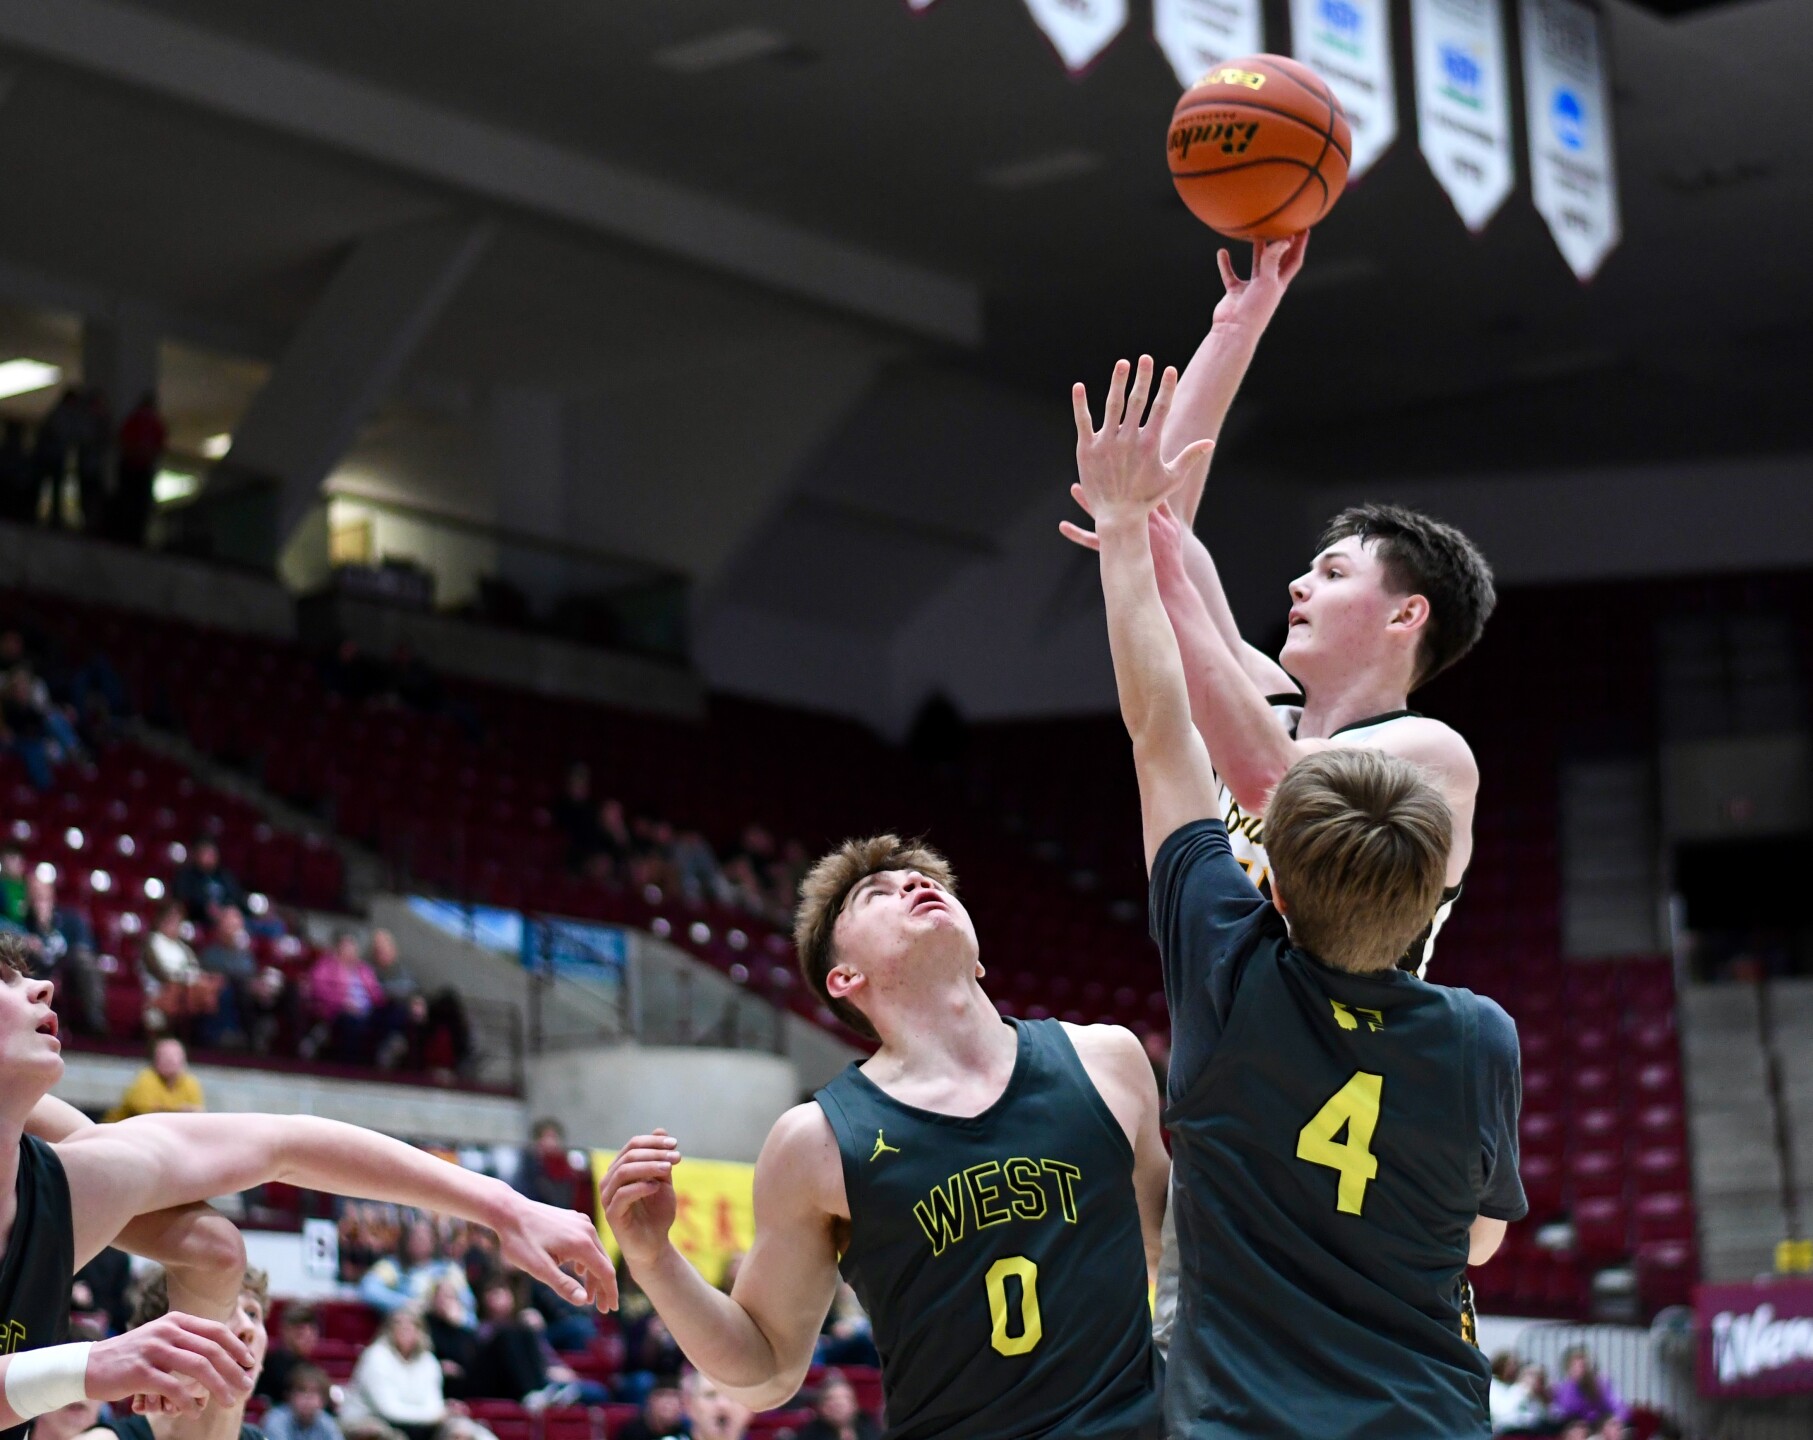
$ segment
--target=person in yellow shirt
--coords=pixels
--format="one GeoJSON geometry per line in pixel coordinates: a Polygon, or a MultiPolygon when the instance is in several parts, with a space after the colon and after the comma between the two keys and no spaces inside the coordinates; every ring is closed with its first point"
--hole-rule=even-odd
{"type": "Polygon", "coordinates": [[[120,1100],[104,1117],[110,1122],[145,1114],[176,1112],[198,1112],[206,1109],[202,1085],[188,1068],[184,1046],[179,1040],[167,1037],[157,1040],[152,1053],[152,1063],[140,1070],[127,1087],[120,1100]]]}

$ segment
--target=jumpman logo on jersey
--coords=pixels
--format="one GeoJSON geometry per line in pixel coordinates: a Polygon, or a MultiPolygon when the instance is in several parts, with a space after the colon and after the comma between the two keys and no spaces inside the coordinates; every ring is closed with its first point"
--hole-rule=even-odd
{"type": "Polygon", "coordinates": [[[1379,1010],[1362,1007],[1351,1007],[1340,1001],[1331,998],[1334,1018],[1339,1028],[1346,1030],[1358,1030],[1360,1021],[1356,1016],[1364,1018],[1368,1030],[1377,1033],[1385,1027],[1382,1014],[1379,1010]]]}
{"type": "Polygon", "coordinates": [[[879,1159],[884,1153],[904,1153],[896,1147],[888,1145],[885,1140],[885,1131],[878,1129],[876,1144],[871,1156],[871,1163],[879,1159]]]}

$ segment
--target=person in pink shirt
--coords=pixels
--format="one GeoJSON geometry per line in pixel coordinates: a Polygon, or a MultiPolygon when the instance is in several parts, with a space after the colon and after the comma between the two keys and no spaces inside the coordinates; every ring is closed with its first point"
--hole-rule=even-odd
{"type": "Polygon", "coordinates": [[[337,935],[333,948],[324,954],[309,971],[307,982],[308,1004],[314,1023],[299,1048],[304,1058],[313,1058],[325,1048],[333,1058],[346,1061],[369,1060],[382,1037],[374,1032],[386,998],[374,971],[361,956],[357,937],[347,931],[337,935]]]}
{"type": "Polygon", "coordinates": [[[116,537],[133,545],[143,545],[154,502],[154,481],[167,444],[168,433],[153,392],[146,392],[121,423],[116,438],[118,453],[114,516],[116,537]]]}

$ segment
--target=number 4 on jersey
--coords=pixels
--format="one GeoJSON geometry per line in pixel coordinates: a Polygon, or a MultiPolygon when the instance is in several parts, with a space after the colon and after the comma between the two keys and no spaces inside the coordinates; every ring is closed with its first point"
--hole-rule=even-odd
{"type": "Polygon", "coordinates": [[[1367,1183],[1378,1175],[1378,1163],[1370,1148],[1381,1105],[1382,1076],[1366,1072],[1356,1072],[1300,1130],[1296,1154],[1301,1160],[1335,1169],[1338,1173],[1337,1211],[1358,1215],[1362,1210],[1367,1183]],[[1346,1140],[1335,1139],[1345,1126],[1346,1140]]]}

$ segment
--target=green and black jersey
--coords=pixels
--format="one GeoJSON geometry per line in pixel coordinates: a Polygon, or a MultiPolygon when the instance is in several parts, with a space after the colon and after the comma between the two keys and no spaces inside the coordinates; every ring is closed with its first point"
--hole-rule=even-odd
{"type": "Polygon", "coordinates": [[[996,1102],[977,1117],[956,1117],[923,1110],[895,1101],[852,1065],[815,1096],[837,1136],[852,1224],[840,1267],[869,1313],[881,1361],[889,1440],[1024,1440],[1061,1436],[1095,1440],[1159,1440],[1159,1362],[1151,1340],[1146,1260],[1132,1174],[1133,1150],[1124,1131],[1095,1088],[1059,1021],[1015,1022],[1019,1051],[1009,1084],[996,1102]]]}

